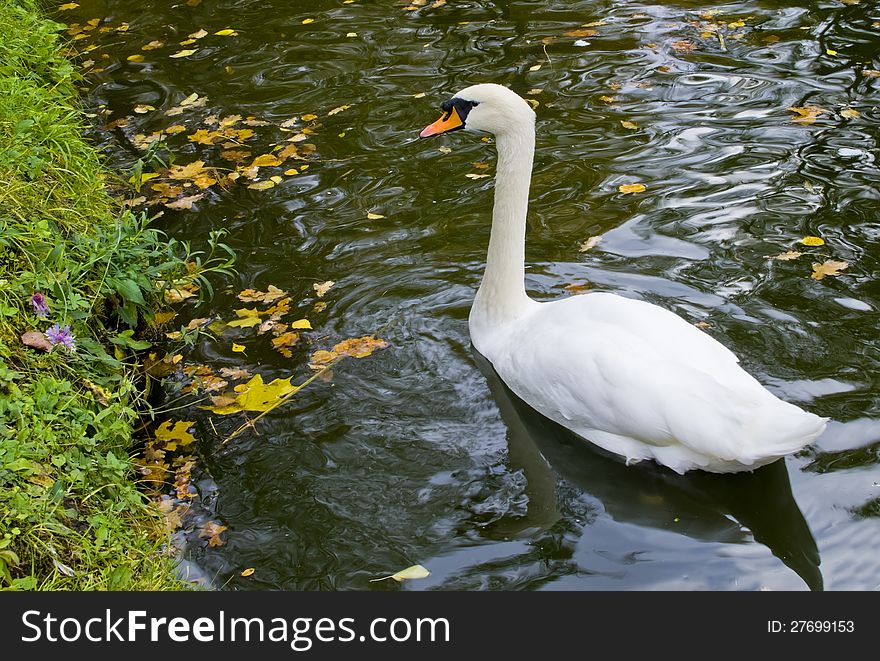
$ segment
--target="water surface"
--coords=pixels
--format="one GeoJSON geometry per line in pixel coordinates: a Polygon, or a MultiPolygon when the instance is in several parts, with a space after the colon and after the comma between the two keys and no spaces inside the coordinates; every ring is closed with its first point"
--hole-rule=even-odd
{"type": "Polygon", "coordinates": [[[710,6],[695,2],[453,2],[415,6],[387,1],[216,0],[201,2],[85,0],[63,20],[128,26],[127,31],[91,32],[75,44],[92,63],[86,97],[102,124],[130,115],[129,125],[95,132],[115,165],[128,168],[144,153],[133,138],[181,122],[188,131],[168,139],[176,162],[230,167],[216,148],[186,140],[211,115],[239,115],[267,122],[245,144],[257,156],[288,136],[278,127],[289,118],[317,114],[308,169],[268,190],[214,186],[188,211],[167,211],[156,223],[173,236],[203,247],[208,231],[224,227],[239,257],[237,280],[208,303],[183,305],[182,318],[232,318],[240,289],[280,286],[314,325],[287,359],[251,331],[201,338],[185,360],[305,380],[309,354],[348,337],[377,333],[391,345],[366,359],[348,361],[225,446],[220,442],[241,420],[220,419],[192,406],[170,417],[197,421],[197,499],[180,539],[190,570],[227,589],[613,589],[877,589],[880,585],[880,408],[877,345],[880,239],[877,151],[879,11],[874,3],[759,1],[710,6]],[[414,139],[445,99],[467,84],[501,82],[537,102],[538,134],[527,244],[527,288],[540,301],[558,298],[587,287],[651,301],[675,311],[736,351],[746,368],[780,396],[834,420],[813,447],[750,475],[681,477],[653,466],[627,467],[537,415],[511,395],[470,346],[465,318],[481,276],[489,229],[493,179],[464,176],[494,173],[493,146],[462,132],[427,142],[414,139]],[[430,578],[401,585],[369,580],[418,562],[431,570],[430,578]],[[194,92],[208,98],[206,105],[170,119],[162,114],[194,92]],[[218,548],[198,536],[198,523],[213,520],[228,527],[218,548]],[[811,265],[832,259],[850,264],[839,276],[811,279],[811,265]],[[313,283],[334,280],[323,311],[315,313],[313,283]],[[814,124],[795,123],[789,107],[822,107],[814,124]],[[620,195],[619,184],[645,183],[643,194],[620,195]],[[807,235],[825,238],[825,246],[808,248],[797,242],[807,235]],[[788,262],[771,258],[791,249],[805,254],[788,262]],[[599,246],[580,253],[580,243],[599,234],[599,246]],[[202,28],[209,33],[191,45],[177,45],[202,28]],[[169,58],[184,47],[198,51],[189,57],[169,58]],[[231,351],[233,340],[248,346],[244,354],[231,351]],[[136,104],[157,110],[133,115],[136,104]],[[166,45],[142,51],[154,39],[166,45]],[[226,27],[238,36],[215,36],[226,27]]]}

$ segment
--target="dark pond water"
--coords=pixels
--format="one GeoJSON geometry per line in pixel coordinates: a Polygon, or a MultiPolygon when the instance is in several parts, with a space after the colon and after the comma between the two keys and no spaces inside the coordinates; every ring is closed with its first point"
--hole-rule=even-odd
{"type": "Polygon", "coordinates": [[[182,305],[181,318],[231,318],[241,289],[277,286],[291,293],[294,312],[314,325],[286,359],[250,328],[199,338],[184,360],[220,367],[244,367],[271,378],[307,379],[309,354],[345,338],[377,333],[391,345],[366,359],[346,361],[224,447],[221,440],[242,421],[213,416],[193,406],[172,412],[171,418],[197,421],[196,500],[180,538],[189,569],[217,586],[233,589],[719,589],[879,589],[880,578],[880,391],[877,332],[880,301],[880,171],[877,164],[880,13],[876,3],[756,1],[723,5],[605,1],[423,3],[255,0],[153,1],[81,0],[78,8],[57,15],[69,22],[100,18],[112,31],[91,30],[74,43],[89,63],[87,99],[102,124],[131,115],[129,125],[95,133],[116,166],[129,167],[145,153],[132,139],[178,123],[187,129],[167,141],[178,165],[198,160],[228,170],[218,147],[187,140],[211,115],[238,115],[268,122],[243,142],[255,157],[289,136],[279,126],[293,116],[314,129],[308,159],[266,171],[284,178],[269,190],[211,186],[189,211],[167,210],[157,226],[202,248],[209,230],[224,228],[239,257],[237,280],[208,303],[182,305]],[[753,474],[679,476],[652,466],[626,467],[541,418],[513,397],[471,349],[465,320],[481,274],[488,238],[493,179],[464,176],[493,173],[494,150],[471,134],[418,142],[417,131],[434,119],[440,102],[468,83],[498,81],[537,101],[538,137],[527,249],[527,288],[541,301],[571,295],[572,283],[644,299],[674,310],[738,352],[745,366],[776,394],[834,420],[815,446],[753,474]],[[368,581],[418,562],[432,571],[429,578],[404,584],[368,581]],[[211,520],[228,527],[218,548],[198,536],[198,523],[211,520]],[[812,263],[847,261],[838,276],[810,278],[812,263]],[[176,117],[163,114],[194,92],[208,100],[176,117]],[[824,109],[813,124],[793,122],[792,106],[824,109]],[[312,284],[334,280],[319,313],[312,284]],[[620,195],[619,184],[645,183],[645,193],[620,195]],[[797,242],[806,235],[822,237],[826,245],[810,248],[797,242]],[[789,262],[772,258],[791,249],[805,253],[789,262]],[[600,234],[598,246],[580,253],[580,243],[600,234]],[[202,28],[209,34],[188,45],[177,45],[202,28]],[[280,171],[306,163],[310,168],[290,177],[280,171]],[[156,110],[132,114],[138,103],[156,110]]]}

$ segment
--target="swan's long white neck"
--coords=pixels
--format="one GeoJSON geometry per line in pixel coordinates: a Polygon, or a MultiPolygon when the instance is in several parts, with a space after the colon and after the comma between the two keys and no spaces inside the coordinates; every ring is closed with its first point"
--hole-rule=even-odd
{"type": "Polygon", "coordinates": [[[484,354],[482,339],[508,321],[516,320],[534,302],[526,295],[524,281],[525,237],[527,211],[535,142],[534,126],[530,123],[524,123],[496,136],[498,157],[492,226],[484,276],[475,298],[470,317],[470,333],[475,346],[484,354]]]}

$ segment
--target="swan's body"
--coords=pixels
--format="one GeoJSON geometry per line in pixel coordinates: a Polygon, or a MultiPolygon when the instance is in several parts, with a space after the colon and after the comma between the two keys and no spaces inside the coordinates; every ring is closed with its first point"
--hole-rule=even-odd
{"type": "Polygon", "coordinates": [[[599,446],[634,462],[650,458],[681,473],[694,468],[718,473],[752,470],[806,446],[822,433],[828,421],[777,398],[739,366],[737,357],[727,348],[675,314],[657,306],[607,293],[594,293],[546,303],[533,302],[524,290],[524,253],[526,217],[534,147],[534,112],[519,96],[502,86],[487,84],[466,88],[443,106],[448,114],[421,132],[423,137],[459,128],[489,131],[496,136],[498,159],[492,229],[484,276],[470,313],[469,328],[474,347],[489,360],[510,389],[539,412],[599,446]]]}

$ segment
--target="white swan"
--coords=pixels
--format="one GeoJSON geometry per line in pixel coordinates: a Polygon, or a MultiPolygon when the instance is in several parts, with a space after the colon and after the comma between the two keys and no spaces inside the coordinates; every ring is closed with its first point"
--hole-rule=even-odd
{"type": "Polygon", "coordinates": [[[777,398],[738,365],[738,358],[722,344],[673,313],[652,304],[607,293],[593,293],[545,303],[530,300],[524,289],[524,253],[526,218],[535,140],[535,114],[529,105],[515,93],[500,85],[480,84],[466,88],[441,105],[444,115],[419,133],[423,138],[462,128],[495,134],[498,156],[492,226],[484,276],[469,315],[469,330],[474,347],[489,360],[510,389],[536,410],[606,450],[624,456],[628,463],[652,459],[680,473],[693,469],[722,473],[752,470],[809,444],[824,431],[827,420],[777,398]]]}

